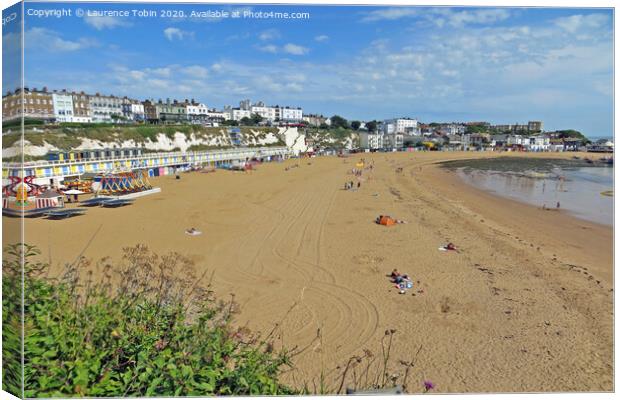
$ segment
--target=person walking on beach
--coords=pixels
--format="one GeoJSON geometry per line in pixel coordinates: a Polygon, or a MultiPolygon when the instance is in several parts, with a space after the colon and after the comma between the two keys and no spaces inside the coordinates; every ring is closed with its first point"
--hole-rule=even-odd
{"type": "Polygon", "coordinates": [[[558,201],[556,205],[556,209],[560,209],[560,202],[558,201]]]}

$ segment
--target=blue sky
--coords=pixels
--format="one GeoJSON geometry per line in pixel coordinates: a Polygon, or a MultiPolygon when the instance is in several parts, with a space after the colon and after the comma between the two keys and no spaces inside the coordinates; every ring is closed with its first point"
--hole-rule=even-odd
{"type": "Polygon", "coordinates": [[[25,80],[27,86],[109,93],[140,98],[195,98],[217,109],[245,98],[302,107],[307,111],[364,120],[403,116],[416,117],[425,122],[485,120],[496,124],[544,120],[546,130],[574,128],[593,136],[613,134],[613,12],[608,9],[369,7],[311,6],[111,4],[99,3],[26,3],[26,10],[66,9],[103,10],[161,9],[190,11],[198,10],[309,12],[309,20],[237,19],[84,17],[42,18],[25,16],[25,80]]]}

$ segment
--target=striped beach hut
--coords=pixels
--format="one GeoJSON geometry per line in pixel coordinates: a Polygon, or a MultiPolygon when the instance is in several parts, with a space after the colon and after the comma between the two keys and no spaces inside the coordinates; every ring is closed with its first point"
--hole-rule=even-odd
{"type": "Polygon", "coordinates": [[[64,207],[63,195],[54,190],[48,190],[37,196],[35,201],[36,203],[36,208],[59,207],[64,207]]]}

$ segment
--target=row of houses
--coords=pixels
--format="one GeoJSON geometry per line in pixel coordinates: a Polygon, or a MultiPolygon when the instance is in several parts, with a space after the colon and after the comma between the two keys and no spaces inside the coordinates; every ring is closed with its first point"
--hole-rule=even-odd
{"type": "Polygon", "coordinates": [[[524,135],[516,134],[499,134],[493,135],[486,133],[466,133],[423,135],[415,135],[399,133],[388,133],[380,130],[376,132],[360,132],[360,149],[372,151],[381,150],[399,150],[406,147],[415,147],[425,144],[434,147],[438,147],[455,150],[504,150],[527,151],[575,151],[582,148],[582,140],[577,138],[559,138],[545,133],[524,135]]]}
{"type": "Polygon", "coordinates": [[[239,107],[225,106],[223,110],[217,110],[194,100],[158,100],[150,99],[142,101],[126,97],[59,90],[49,90],[45,87],[39,90],[26,88],[7,93],[3,98],[2,105],[3,121],[17,120],[21,117],[53,122],[104,123],[109,122],[184,123],[216,124],[228,120],[240,121],[244,118],[251,118],[257,114],[262,118],[262,122],[267,124],[280,123],[293,124],[303,122],[303,111],[300,107],[280,106],[267,106],[262,102],[251,103],[249,99],[241,101],[239,107]]]}
{"type": "Polygon", "coordinates": [[[398,133],[406,135],[422,135],[426,136],[438,133],[442,135],[461,135],[466,133],[469,126],[477,126],[482,127],[486,130],[499,133],[508,133],[531,134],[543,132],[543,121],[530,121],[526,124],[500,125],[492,125],[486,122],[454,123],[456,122],[446,123],[439,123],[425,124],[419,123],[417,119],[413,118],[395,118],[385,120],[380,123],[380,130],[385,134],[391,134],[398,133]]]}

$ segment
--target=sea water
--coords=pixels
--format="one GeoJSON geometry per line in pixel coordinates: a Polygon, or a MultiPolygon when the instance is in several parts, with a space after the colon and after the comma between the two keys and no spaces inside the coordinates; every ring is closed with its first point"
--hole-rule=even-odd
{"type": "Polygon", "coordinates": [[[550,161],[546,162],[527,161],[521,164],[513,159],[507,164],[497,160],[477,165],[472,164],[465,166],[454,166],[459,176],[467,183],[489,192],[505,197],[537,206],[555,209],[559,203],[560,209],[566,211],[576,217],[598,223],[613,226],[613,191],[613,166],[582,166],[578,163],[550,161]]]}

